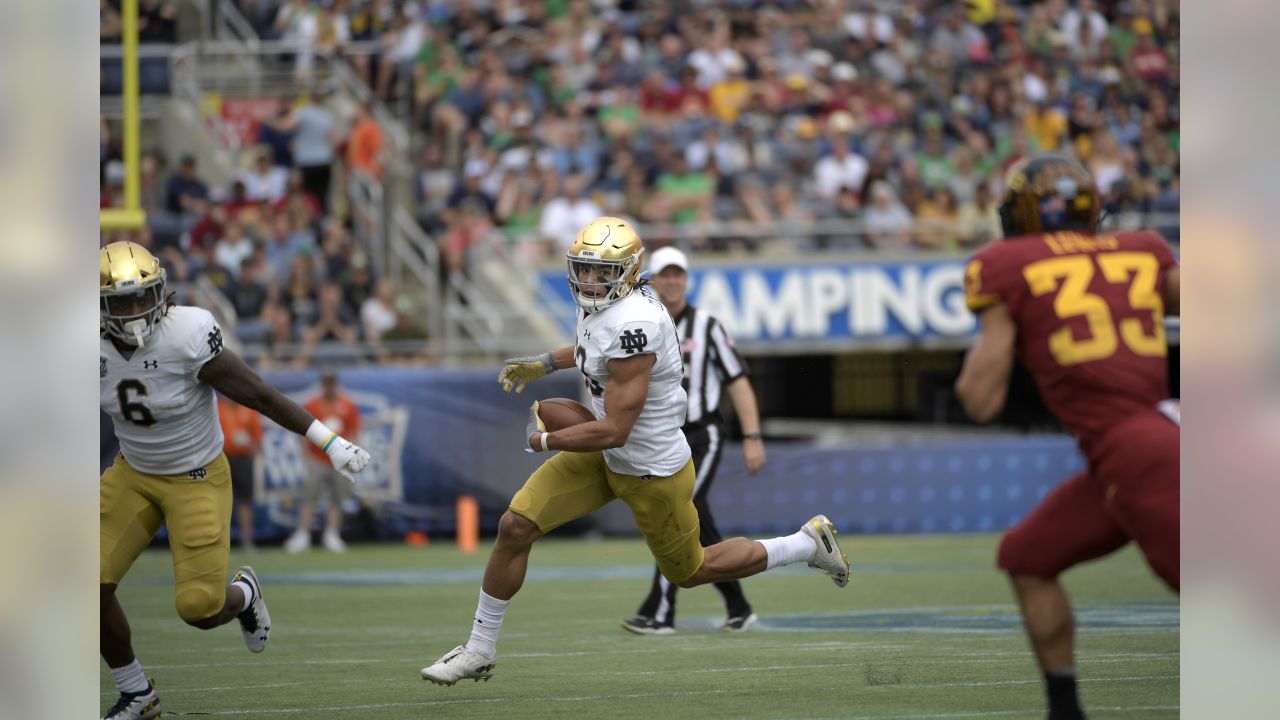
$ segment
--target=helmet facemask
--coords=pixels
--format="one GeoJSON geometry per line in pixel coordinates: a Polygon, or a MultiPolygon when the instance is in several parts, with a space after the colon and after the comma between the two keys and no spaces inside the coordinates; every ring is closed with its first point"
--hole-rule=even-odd
{"type": "Polygon", "coordinates": [[[584,309],[593,312],[605,309],[631,293],[638,274],[639,264],[638,254],[615,260],[607,260],[595,257],[596,253],[584,250],[577,256],[570,255],[567,259],[568,267],[568,279],[575,302],[584,309]]]}
{"type": "Polygon", "coordinates": [[[100,316],[101,326],[108,334],[128,344],[142,348],[164,312],[166,304],[164,293],[165,283],[162,269],[159,280],[134,288],[130,287],[118,288],[115,292],[102,291],[101,296],[100,316]]]}

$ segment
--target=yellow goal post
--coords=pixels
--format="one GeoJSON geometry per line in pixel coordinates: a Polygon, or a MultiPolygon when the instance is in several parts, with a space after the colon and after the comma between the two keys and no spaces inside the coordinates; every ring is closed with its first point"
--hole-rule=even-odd
{"type": "Polygon", "coordinates": [[[124,197],[124,208],[100,209],[100,229],[104,231],[122,231],[137,230],[145,227],[146,217],[140,201],[140,174],[138,34],[138,10],[139,0],[125,0],[121,3],[123,56],[122,61],[123,83],[122,93],[123,109],[123,161],[125,168],[124,197]]]}

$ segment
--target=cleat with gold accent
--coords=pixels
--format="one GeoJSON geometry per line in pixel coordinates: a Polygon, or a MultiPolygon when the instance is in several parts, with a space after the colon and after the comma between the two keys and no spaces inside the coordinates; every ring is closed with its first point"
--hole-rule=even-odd
{"type": "Polygon", "coordinates": [[[808,565],[821,570],[831,577],[838,587],[846,587],[850,572],[850,564],[846,555],[840,548],[836,541],[836,528],[825,515],[817,515],[804,525],[800,530],[814,540],[817,549],[813,560],[808,565]]]}
{"type": "Polygon", "coordinates": [[[161,716],[161,705],[153,684],[149,682],[145,690],[133,693],[122,693],[118,701],[104,716],[103,720],[152,720],[161,716]]]}

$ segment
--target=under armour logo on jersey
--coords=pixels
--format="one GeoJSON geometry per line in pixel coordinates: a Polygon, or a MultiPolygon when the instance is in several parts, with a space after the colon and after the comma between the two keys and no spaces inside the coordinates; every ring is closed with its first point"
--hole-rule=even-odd
{"type": "Polygon", "coordinates": [[[624,330],[620,338],[621,342],[621,348],[625,350],[629,355],[643,350],[647,344],[647,337],[642,329],[633,330],[624,330]]]}
{"type": "Polygon", "coordinates": [[[105,378],[108,372],[107,367],[107,362],[105,357],[100,357],[100,379],[105,378]]]}
{"type": "Polygon", "coordinates": [[[208,333],[207,341],[210,348],[211,354],[216,355],[220,353],[223,348],[223,339],[220,327],[215,326],[213,330],[208,333]]]}
{"type": "Polygon", "coordinates": [[[207,474],[207,469],[202,467],[192,470],[187,473],[189,477],[193,480],[197,480],[206,478],[207,474]]]}
{"type": "Polygon", "coordinates": [[[158,360],[144,360],[143,363],[144,369],[158,369],[158,360]]]}

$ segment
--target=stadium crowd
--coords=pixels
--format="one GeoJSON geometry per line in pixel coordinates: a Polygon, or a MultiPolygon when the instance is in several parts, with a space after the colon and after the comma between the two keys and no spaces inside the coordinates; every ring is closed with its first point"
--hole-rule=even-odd
{"type": "MultiPolygon", "coordinates": [[[[513,0],[434,2],[387,0],[238,0],[262,37],[302,42],[327,59],[348,59],[381,101],[402,113],[418,138],[413,180],[418,221],[438,242],[450,270],[465,269],[470,249],[499,237],[524,262],[559,255],[578,228],[600,214],[620,214],[651,226],[646,240],[661,242],[679,227],[716,228],[691,235],[695,249],[757,248],[753,227],[774,225],[772,246],[964,252],[996,236],[1004,170],[1027,153],[1055,148],[1076,155],[1094,173],[1108,213],[1176,214],[1179,206],[1179,8],[1177,0],[932,1],[711,0],[687,3],[642,3],[631,0],[513,0]],[[353,42],[379,50],[344,54],[353,42]]],[[[342,120],[306,85],[277,117],[262,124],[257,147],[229,188],[208,188],[191,157],[168,169],[157,155],[143,158],[142,182],[152,241],[179,280],[207,274],[233,302],[245,341],[308,346],[421,335],[393,285],[372,275],[367,255],[353,241],[335,177],[351,171],[379,178],[385,158],[381,130],[365,108],[342,120]]],[[[103,129],[103,207],[119,205],[123,167],[112,160],[119,144],[103,129]]],[[[104,42],[113,18],[103,2],[104,42]]],[[[1159,228],[1176,242],[1177,222],[1159,228]]]]}
{"type": "Polygon", "coordinates": [[[378,39],[386,50],[365,68],[381,99],[399,101],[428,140],[420,162],[420,218],[453,256],[496,225],[544,258],[568,242],[571,228],[602,212],[626,215],[646,223],[732,222],[760,224],[860,220],[862,233],[821,239],[824,245],[954,250],[981,244],[994,235],[1003,171],[1027,153],[1061,148],[1079,157],[1096,175],[1110,213],[1178,211],[1178,3],[1174,0],[1039,2],[762,2],[751,0],[680,3],[501,0],[493,2],[338,4],[361,37],[378,39]]]}

